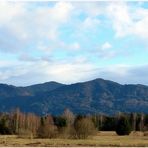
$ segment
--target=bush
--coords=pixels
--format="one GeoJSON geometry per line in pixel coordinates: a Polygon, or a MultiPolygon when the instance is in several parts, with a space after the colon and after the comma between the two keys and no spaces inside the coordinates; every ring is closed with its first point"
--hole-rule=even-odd
{"type": "Polygon", "coordinates": [[[20,138],[28,138],[32,139],[33,138],[33,134],[32,131],[31,131],[27,129],[19,129],[18,136],[20,138]]]}
{"type": "Polygon", "coordinates": [[[110,117],[106,117],[104,122],[102,126],[102,129],[100,130],[107,131],[115,131],[116,124],[115,119],[116,118],[110,117]]]}
{"type": "Polygon", "coordinates": [[[37,131],[37,134],[38,138],[55,138],[57,134],[57,131],[56,126],[52,125],[46,125],[42,126],[42,124],[37,131]]]}
{"type": "Polygon", "coordinates": [[[121,116],[117,123],[116,128],[116,133],[119,135],[129,135],[131,132],[131,127],[129,121],[126,119],[128,118],[122,117],[121,116]]]}
{"type": "Polygon", "coordinates": [[[7,124],[7,120],[3,118],[0,120],[0,134],[4,135],[8,135],[11,134],[11,131],[8,125],[7,124]]]}
{"type": "Polygon", "coordinates": [[[68,126],[66,127],[65,127],[58,129],[58,137],[61,138],[71,139],[72,138],[76,138],[76,134],[75,130],[73,126],[68,126]]]}
{"type": "Polygon", "coordinates": [[[96,131],[93,123],[91,119],[87,118],[79,118],[75,120],[74,126],[75,132],[73,133],[77,135],[75,136],[79,139],[85,139],[89,136],[94,134],[96,131]]]}
{"type": "Polygon", "coordinates": [[[54,122],[54,123],[58,128],[62,128],[67,126],[67,123],[65,118],[63,117],[62,117],[58,116],[60,117],[55,117],[53,118],[54,122]]]}

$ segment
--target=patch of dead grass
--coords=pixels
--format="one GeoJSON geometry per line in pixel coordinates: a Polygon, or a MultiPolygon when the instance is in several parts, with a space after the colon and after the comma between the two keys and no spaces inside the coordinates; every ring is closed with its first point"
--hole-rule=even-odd
{"type": "Polygon", "coordinates": [[[115,132],[100,132],[96,135],[98,136],[91,137],[87,139],[57,139],[33,139],[25,138],[27,139],[19,138],[15,135],[7,136],[0,136],[0,146],[19,146],[17,147],[26,146],[35,146],[33,147],[41,146],[45,147],[54,146],[113,146],[117,147],[122,146],[138,147],[136,146],[144,147],[142,146],[148,147],[148,136],[143,136],[135,134],[132,134],[128,136],[117,136],[115,132]]]}

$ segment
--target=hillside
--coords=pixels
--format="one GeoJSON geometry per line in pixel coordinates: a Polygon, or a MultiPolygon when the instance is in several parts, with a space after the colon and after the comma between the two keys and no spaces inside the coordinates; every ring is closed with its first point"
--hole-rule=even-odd
{"type": "Polygon", "coordinates": [[[9,111],[17,107],[19,107],[22,111],[29,112],[34,112],[38,114],[44,114],[48,113],[55,114],[61,114],[65,108],[69,108],[71,110],[75,113],[81,113],[85,114],[92,113],[98,113],[113,114],[119,112],[119,111],[124,112],[143,112],[148,113],[148,86],[140,85],[141,84],[135,85],[122,85],[115,82],[101,79],[97,79],[90,81],[86,82],[67,85],[62,84],[54,82],[49,82],[26,87],[19,87],[11,86],[3,84],[0,85],[0,111],[9,111]]]}

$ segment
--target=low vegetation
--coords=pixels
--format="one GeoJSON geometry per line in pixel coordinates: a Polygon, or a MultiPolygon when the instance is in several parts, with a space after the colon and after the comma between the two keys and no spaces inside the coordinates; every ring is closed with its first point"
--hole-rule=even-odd
{"type": "Polygon", "coordinates": [[[148,115],[134,113],[130,114],[126,114],[120,113],[115,116],[107,116],[99,114],[97,115],[75,115],[67,108],[62,115],[56,116],[48,115],[40,117],[30,113],[28,114],[23,113],[18,109],[10,113],[0,113],[0,146],[60,146],[148,146],[148,115]]]}
{"type": "Polygon", "coordinates": [[[43,138],[33,138],[35,139],[27,138],[18,138],[18,137],[14,135],[9,135],[11,136],[6,135],[0,136],[0,146],[19,146],[17,147],[24,146],[35,146],[33,147],[40,146],[47,146],[45,147],[54,146],[52,147],[59,146],[116,146],[114,147],[124,146],[137,147],[135,146],[142,147],[148,147],[148,136],[141,136],[141,134],[139,134],[139,132],[133,134],[133,133],[127,136],[119,136],[114,132],[106,132],[108,131],[102,132],[98,132],[97,135],[90,137],[89,137],[86,139],[74,139],[56,138],[50,139],[46,138],[42,139],[43,138]]]}

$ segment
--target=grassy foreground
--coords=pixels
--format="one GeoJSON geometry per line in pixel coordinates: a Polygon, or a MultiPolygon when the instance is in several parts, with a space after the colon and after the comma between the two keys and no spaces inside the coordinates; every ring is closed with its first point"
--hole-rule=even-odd
{"type": "Polygon", "coordinates": [[[118,136],[113,132],[99,132],[98,135],[84,140],[68,139],[27,139],[19,138],[16,136],[15,135],[11,136],[0,136],[0,146],[19,146],[17,147],[24,146],[45,146],[132,146],[130,147],[137,146],[143,146],[148,147],[148,136],[143,136],[139,134],[132,134],[128,136],[118,136]]]}

